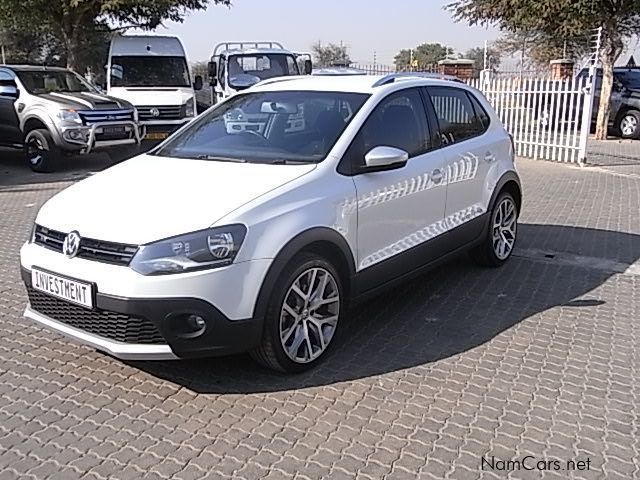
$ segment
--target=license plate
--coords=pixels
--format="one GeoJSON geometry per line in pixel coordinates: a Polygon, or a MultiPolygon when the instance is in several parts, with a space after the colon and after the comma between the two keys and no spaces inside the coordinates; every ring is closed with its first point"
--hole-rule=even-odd
{"type": "Polygon", "coordinates": [[[146,140],[162,140],[166,139],[169,135],[168,133],[162,132],[150,132],[152,133],[147,133],[145,137],[146,140]]]}
{"type": "Polygon", "coordinates": [[[87,308],[93,308],[93,287],[91,284],[68,278],[55,274],[39,270],[34,268],[31,273],[32,281],[32,286],[34,289],[58,298],[87,308]]]}
{"type": "Polygon", "coordinates": [[[110,135],[117,134],[121,134],[125,133],[125,129],[123,126],[117,127],[119,126],[116,126],[112,127],[102,127],[103,133],[104,134],[110,135]]]}

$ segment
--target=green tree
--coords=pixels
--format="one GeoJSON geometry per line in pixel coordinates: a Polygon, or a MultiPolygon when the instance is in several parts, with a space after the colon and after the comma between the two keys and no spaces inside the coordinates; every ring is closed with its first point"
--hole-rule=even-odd
{"type": "Polygon", "coordinates": [[[529,32],[520,30],[515,32],[506,32],[495,43],[496,48],[504,55],[517,55],[523,59],[523,66],[527,68],[536,69],[548,68],[551,60],[567,59],[579,62],[589,55],[589,37],[559,38],[554,35],[549,35],[544,32],[529,32]]]}
{"type": "Polygon", "coordinates": [[[601,56],[603,79],[596,131],[596,139],[606,139],[610,113],[610,103],[613,84],[613,68],[616,61],[624,51],[625,41],[640,30],[640,1],[636,0],[520,0],[516,2],[512,0],[458,0],[445,7],[453,12],[455,19],[465,20],[472,24],[495,24],[504,30],[515,32],[523,30],[529,32],[539,32],[547,38],[554,38],[561,42],[564,38],[579,37],[592,30],[602,26],[603,34],[601,56]]]}
{"type": "MultiPolygon", "coordinates": [[[[154,29],[166,21],[182,22],[187,12],[194,10],[203,10],[209,5],[209,0],[0,0],[0,31],[27,31],[35,26],[60,41],[67,66],[78,71],[84,70],[95,45],[109,39],[111,32],[125,30],[129,28],[154,29]]],[[[230,0],[210,0],[215,4],[230,5],[230,0]]]]}
{"type": "Polygon", "coordinates": [[[440,61],[445,59],[454,53],[453,49],[438,43],[425,43],[418,46],[414,49],[403,49],[394,57],[394,64],[398,70],[415,69],[423,69],[433,67],[440,61]]]}
{"type": "MultiPolygon", "coordinates": [[[[465,59],[474,60],[474,76],[478,77],[484,68],[485,60],[485,47],[476,47],[466,51],[463,55],[465,59]]],[[[489,46],[486,53],[487,61],[487,68],[490,70],[497,70],[501,63],[501,52],[493,46],[489,46]]]]}
{"type": "Polygon", "coordinates": [[[349,55],[347,46],[330,43],[323,45],[321,41],[319,41],[312,45],[312,52],[316,66],[321,67],[327,67],[340,65],[341,66],[347,66],[352,63],[349,55]]]}

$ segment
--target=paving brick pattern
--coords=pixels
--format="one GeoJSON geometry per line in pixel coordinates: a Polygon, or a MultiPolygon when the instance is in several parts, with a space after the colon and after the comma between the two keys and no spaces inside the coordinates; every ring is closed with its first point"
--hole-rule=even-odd
{"type": "Polygon", "coordinates": [[[19,280],[17,250],[28,235],[38,206],[83,173],[74,166],[59,175],[32,176],[10,161],[0,186],[0,479],[341,479],[640,479],[640,276],[607,270],[608,261],[630,266],[640,258],[640,173],[601,167],[575,168],[551,163],[520,160],[526,198],[517,256],[501,270],[480,269],[463,258],[390,292],[350,314],[334,354],[318,370],[291,378],[262,370],[245,356],[199,361],[148,363],[124,363],[77,345],[22,318],[26,297],[19,280]],[[540,461],[589,460],[590,470],[505,470],[483,468],[481,459],[502,461],[526,459],[529,467],[540,461]],[[600,263],[556,261],[567,253],[579,258],[600,259],[600,263]]]}

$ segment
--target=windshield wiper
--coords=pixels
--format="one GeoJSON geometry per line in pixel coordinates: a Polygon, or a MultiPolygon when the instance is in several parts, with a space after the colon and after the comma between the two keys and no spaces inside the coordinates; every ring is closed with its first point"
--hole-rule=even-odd
{"type": "Polygon", "coordinates": [[[302,161],[292,160],[282,159],[279,159],[268,162],[268,163],[274,165],[307,165],[316,162],[302,161]]]}
{"type": "Polygon", "coordinates": [[[238,158],[226,157],[207,155],[199,155],[197,156],[192,158],[200,160],[205,160],[225,162],[238,163],[247,163],[247,159],[238,158]]]}

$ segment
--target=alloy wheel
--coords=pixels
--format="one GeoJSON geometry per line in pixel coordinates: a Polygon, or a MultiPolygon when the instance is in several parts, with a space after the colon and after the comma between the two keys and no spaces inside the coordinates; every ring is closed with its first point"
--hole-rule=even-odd
{"type": "Polygon", "coordinates": [[[625,136],[631,137],[636,131],[638,127],[638,120],[635,116],[631,115],[626,115],[622,120],[620,126],[621,133],[625,136]]]}
{"type": "Polygon", "coordinates": [[[515,244],[517,228],[517,209],[513,200],[509,197],[504,197],[495,210],[492,226],[492,242],[495,255],[500,260],[506,260],[512,252],[515,244]]]}
{"type": "Polygon", "coordinates": [[[327,269],[315,267],[306,270],[296,278],[285,295],[280,315],[280,340],[285,353],[293,362],[302,364],[311,362],[319,357],[328,347],[336,331],[341,305],[340,293],[334,276],[327,269]]]}
{"type": "Polygon", "coordinates": [[[46,150],[42,142],[39,138],[35,137],[31,137],[27,143],[27,153],[29,162],[33,165],[37,165],[40,161],[42,157],[46,152],[46,150]]]}

